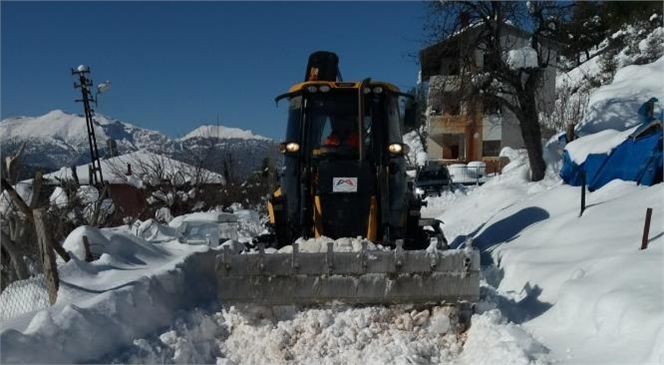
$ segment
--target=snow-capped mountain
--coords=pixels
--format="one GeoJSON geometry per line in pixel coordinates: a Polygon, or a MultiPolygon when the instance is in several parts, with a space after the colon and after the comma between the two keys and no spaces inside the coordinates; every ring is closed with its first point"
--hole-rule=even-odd
{"type": "Polygon", "coordinates": [[[237,128],[233,128],[217,125],[202,125],[177,140],[182,141],[197,138],[210,138],[233,139],[242,139],[269,140],[268,138],[255,134],[250,130],[244,130],[237,128]]]}
{"type": "MultiPolygon", "coordinates": [[[[115,140],[118,154],[141,150],[162,154],[175,159],[190,162],[197,159],[222,162],[219,166],[223,166],[223,161],[229,160],[237,177],[241,177],[259,168],[264,158],[276,150],[274,142],[268,138],[254,134],[250,131],[220,126],[201,126],[179,139],[172,139],[157,131],[146,129],[97,113],[94,118],[95,135],[101,159],[108,156],[107,142],[111,139],[115,140]]],[[[89,145],[85,120],[84,116],[67,113],[61,110],[54,110],[42,116],[10,118],[0,121],[0,152],[5,156],[15,153],[25,141],[26,145],[22,159],[23,167],[20,178],[31,178],[35,168],[41,168],[51,172],[62,167],[79,165],[90,161],[89,145]]]]}

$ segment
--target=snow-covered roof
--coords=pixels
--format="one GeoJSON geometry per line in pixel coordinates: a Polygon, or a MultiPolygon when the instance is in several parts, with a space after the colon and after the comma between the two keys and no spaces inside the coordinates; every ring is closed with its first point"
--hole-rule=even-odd
{"type": "MultiPolygon", "coordinates": [[[[135,152],[100,161],[104,181],[112,183],[125,183],[137,186],[148,185],[156,185],[165,180],[177,185],[188,183],[205,183],[226,184],[223,175],[204,169],[199,169],[189,164],[160,155],[144,151],[135,152]],[[131,168],[131,175],[127,175],[129,164],[131,168]]],[[[73,180],[71,168],[64,167],[56,172],[47,174],[43,177],[49,179],[73,180]]],[[[89,184],[89,164],[76,166],[76,173],[81,184],[89,184]]]]}

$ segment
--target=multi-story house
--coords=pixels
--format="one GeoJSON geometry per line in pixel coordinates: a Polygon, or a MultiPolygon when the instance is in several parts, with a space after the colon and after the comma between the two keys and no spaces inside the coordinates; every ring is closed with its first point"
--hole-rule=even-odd
{"type": "MultiPolygon", "coordinates": [[[[494,66],[491,55],[484,52],[474,44],[483,27],[468,27],[466,30],[420,51],[421,81],[428,85],[427,107],[428,147],[428,159],[442,161],[447,164],[485,161],[488,172],[493,172],[500,168],[499,153],[503,147],[523,148],[524,144],[518,120],[515,115],[505,108],[495,104],[483,102],[481,97],[470,91],[471,80],[494,66]]],[[[551,112],[555,99],[555,69],[558,46],[553,42],[542,41],[540,53],[546,55],[550,61],[541,80],[538,95],[538,109],[545,113],[551,112]]],[[[530,34],[516,27],[506,24],[502,27],[501,46],[506,56],[508,51],[522,49],[530,45],[530,34]]]]}

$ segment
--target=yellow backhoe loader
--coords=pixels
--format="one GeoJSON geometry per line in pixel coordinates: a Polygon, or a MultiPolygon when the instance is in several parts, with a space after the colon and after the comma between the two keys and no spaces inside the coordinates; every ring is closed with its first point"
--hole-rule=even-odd
{"type": "Polygon", "coordinates": [[[290,305],[335,302],[370,304],[422,303],[473,303],[479,299],[479,252],[474,248],[449,249],[438,220],[421,218],[420,212],[423,202],[414,193],[406,173],[406,158],[409,148],[403,141],[402,134],[417,127],[413,95],[402,93],[392,84],[365,79],[361,81],[341,81],[337,54],[320,50],[310,55],[304,82],[293,85],[288,92],[277,97],[276,101],[284,99],[289,103],[286,137],[279,147],[284,159],[279,188],[270,196],[268,206],[271,234],[260,237],[257,253],[238,254],[225,252],[217,257],[218,297],[221,304],[290,305]],[[362,237],[386,249],[368,250],[366,240],[360,251],[336,252],[331,241],[343,237],[362,237]],[[313,238],[330,239],[324,252],[307,252],[295,242],[313,238]],[[288,252],[266,253],[265,247],[281,248],[292,245],[288,252]]]}

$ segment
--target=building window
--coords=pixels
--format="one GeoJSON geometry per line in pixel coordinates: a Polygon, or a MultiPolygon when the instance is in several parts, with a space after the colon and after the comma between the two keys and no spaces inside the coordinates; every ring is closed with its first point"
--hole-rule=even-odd
{"type": "Polygon", "coordinates": [[[500,140],[497,140],[493,141],[483,141],[482,146],[482,156],[499,156],[501,147],[501,142],[500,140]]]}

